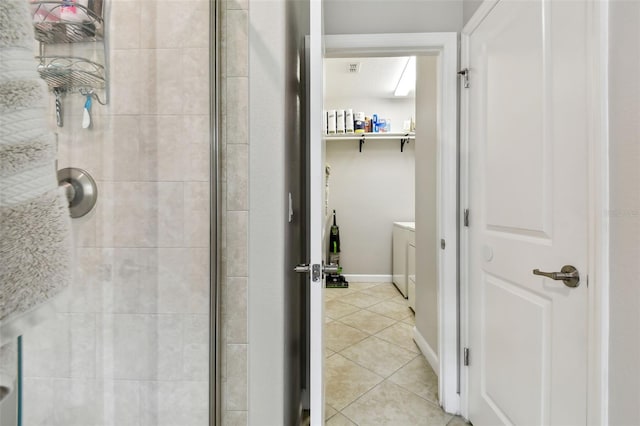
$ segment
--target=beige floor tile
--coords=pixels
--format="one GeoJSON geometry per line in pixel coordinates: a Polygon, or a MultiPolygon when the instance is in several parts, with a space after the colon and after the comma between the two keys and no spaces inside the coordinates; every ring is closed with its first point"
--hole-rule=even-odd
{"type": "Polygon", "coordinates": [[[325,301],[327,301],[335,299],[346,296],[347,295],[356,292],[356,290],[349,288],[325,288],[324,291],[324,297],[325,301]]]}
{"type": "Polygon", "coordinates": [[[330,419],[324,423],[328,426],[357,426],[356,424],[350,421],[347,417],[340,413],[338,413],[330,419]]]}
{"type": "Polygon", "coordinates": [[[356,306],[360,308],[365,308],[380,302],[379,298],[369,295],[363,292],[359,291],[343,296],[338,299],[342,302],[350,304],[356,306]]]}
{"type": "Polygon", "coordinates": [[[410,315],[410,316],[406,318],[404,318],[401,322],[408,324],[412,326],[415,326],[415,315],[412,311],[410,315]]]}
{"type": "Polygon", "coordinates": [[[448,423],[452,416],[445,413],[437,406],[423,399],[395,384],[388,381],[384,381],[342,411],[345,415],[359,425],[376,426],[376,425],[395,426],[436,425],[444,426],[448,423]]]}
{"type": "Polygon", "coordinates": [[[385,301],[378,304],[368,307],[367,310],[389,317],[396,320],[401,320],[411,315],[412,313],[408,306],[403,306],[399,304],[389,301],[385,301]]]}
{"type": "Polygon", "coordinates": [[[395,373],[388,380],[417,395],[434,403],[438,404],[438,379],[423,355],[420,355],[395,373]]]}
{"type": "Polygon", "coordinates": [[[334,353],[335,355],[335,352],[327,348],[325,348],[325,357],[327,358],[333,355],[334,353]]]}
{"type": "Polygon", "coordinates": [[[373,336],[372,336],[342,351],[342,355],[352,361],[383,377],[388,377],[400,368],[416,357],[415,353],[411,352],[373,336]]]}
{"type": "Polygon", "coordinates": [[[387,300],[389,301],[400,304],[404,306],[408,306],[408,299],[404,298],[405,297],[400,294],[398,294],[398,295],[392,298],[391,298],[387,300]]]}
{"type": "Polygon", "coordinates": [[[365,310],[362,310],[344,317],[339,321],[370,334],[374,334],[394,324],[397,321],[382,315],[365,310]]]}
{"type": "Polygon", "coordinates": [[[369,288],[374,287],[381,284],[382,283],[368,282],[350,282],[349,284],[349,288],[358,291],[369,288]]]}
{"type": "Polygon", "coordinates": [[[326,403],[337,410],[341,410],[349,404],[379,383],[383,380],[381,377],[347,359],[339,354],[336,354],[326,360],[325,369],[326,393],[326,403]]]}
{"type": "Polygon", "coordinates": [[[447,425],[448,426],[467,426],[471,424],[467,422],[461,417],[459,416],[454,416],[449,422],[447,425]]]}
{"type": "Polygon", "coordinates": [[[400,294],[396,287],[392,284],[380,284],[374,287],[361,291],[371,296],[376,297],[380,299],[386,300],[394,297],[400,294]]]}
{"type": "Polygon", "coordinates": [[[364,332],[337,321],[334,322],[330,323],[325,326],[325,348],[333,351],[338,352],[361,341],[369,335],[364,332]]]}
{"type": "Polygon", "coordinates": [[[340,301],[336,299],[329,301],[325,303],[325,314],[331,318],[338,319],[345,316],[360,310],[360,308],[340,301]]]}
{"type": "Polygon", "coordinates": [[[419,349],[413,339],[413,326],[402,322],[398,322],[393,325],[377,333],[376,336],[388,342],[392,343],[415,353],[419,353],[419,349]]]}
{"type": "Polygon", "coordinates": [[[327,404],[325,404],[325,422],[335,415],[338,412],[334,408],[327,404]]]}

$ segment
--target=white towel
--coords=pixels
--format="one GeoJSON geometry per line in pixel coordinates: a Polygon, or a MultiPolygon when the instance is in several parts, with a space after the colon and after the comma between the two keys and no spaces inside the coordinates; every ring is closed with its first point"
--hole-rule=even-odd
{"type": "Polygon", "coordinates": [[[1,0],[0,5],[0,346],[0,361],[2,365],[0,372],[0,386],[12,387],[16,370],[6,367],[3,358],[13,354],[14,350],[4,344],[25,330],[16,329],[16,324],[35,324],[25,318],[31,312],[37,311],[69,285],[71,278],[71,227],[67,200],[57,185],[55,166],[55,141],[45,121],[47,95],[46,86],[36,71],[37,63],[33,56],[34,36],[32,21],[26,0],[1,0]]]}

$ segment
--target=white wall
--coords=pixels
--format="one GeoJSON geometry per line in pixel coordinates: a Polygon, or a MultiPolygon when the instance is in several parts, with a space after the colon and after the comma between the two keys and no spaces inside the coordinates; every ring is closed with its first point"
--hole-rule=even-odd
{"type": "Polygon", "coordinates": [[[481,0],[463,0],[463,25],[465,25],[473,15],[475,11],[479,8],[483,1],[481,0]]]}
{"type": "Polygon", "coordinates": [[[636,77],[640,74],[640,3],[636,1],[611,1],[610,6],[610,168],[611,174],[610,227],[610,306],[609,425],[640,425],[640,371],[637,364],[640,357],[640,144],[640,83],[636,77]]]}
{"type": "Polygon", "coordinates": [[[391,265],[392,223],[396,221],[414,221],[414,174],[415,160],[414,153],[415,145],[413,141],[405,147],[404,152],[400,152],[400,139],[396,140],[371,140],[365,143],[361,154],[358,149],[358,140],[331,140],[327,142],[326,161],[331,167],[331,175],[329,181],[329,211],[336,209],[341,241],[341,263],[345,274],[391,275],[391,265]]]}
{"type": "Polygon", "coordinates": [[[285,210],[285,157],[284,153],[285,129],[287,122],[284,118],[285,102],[285,62],[286,43],[285,0],[251,0],[249,4],[249,62],[250,66],[249,83],[249,164],[250,168],[249,189],[249,252],[248,318],[249,346],[248,369],[248,393],[249,425],[284,425],[284,284],[285,242],[284,236],[285,210]]]}
{"type": "Polygon", "coordinates": [[[325,34],[353,34],[386,33],[437,32],[460,31],[462,27],[462,0],[427,0],[423,1],[409,0],[324,0],[325,34]]]}
{"type": "Polygon", "coordinates": [[[438,327],[437,254],[438,247],[437,236],[437,207],[436,203],[437,183],[437,128],[437,57],[429,56],[418,56],[417,63],[416,106],[416,162],[420,165],[416,169],[416,286],[416,328],[434,352],[438,354],[438,327]]]}

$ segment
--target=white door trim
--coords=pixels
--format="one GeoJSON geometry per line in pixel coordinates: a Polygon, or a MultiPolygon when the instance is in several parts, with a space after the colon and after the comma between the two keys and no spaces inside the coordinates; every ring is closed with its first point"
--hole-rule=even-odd
{"type": "Polygon", "coordinates": [[[346,35],[325,35],[325,57],[334,57],[426,54],[439,55],[441,59],[438,64],[440,80],[438,90],[438,187],[437,202],[439,207],[438,214],[438,239],[446,239],[446,250],[439,250],[438,318],[439,324],[439,373],[439,390],[440,404],[446,412],[458,413],[460,409],[458,389],[458,321],[457,270],[457,187],[458,183],[457,146],[457,89],[458,39],[456,33],[410,33],[406,34],[368,34],[346,35]]]}
{"type": "MultiPolygon", "coordinates": [[[[609,302],[609,227],[608,214],[609,204],[608,71],[608,0],[589,3],[590,39],[586,41],[591,48],[590,59],[591,66],[586,71],[590,82],[589,105],[590,124],[589,155],[589,240],[588,343],[588,403],[587,422],[591,425],[608,425],[608,370],[609,302]]],[[[460,212],[469,205],[469,156],[468,111],[469,103],[468,92],[461,88],[460,127],[460,212]]],[[[469,307],[468,302],[469,278],[468,274],[469,258],[469,246],[468,229],[462,228],[460,236],[460,330],[461,346],[467,347],[469,342],[469,307]]],[[[485,0],[464,27],[461,34],[461,68],[467,68],[469,63],[469,37],[500,0],[485,0]]],[[[469,385],[468,369],[462,368],[461,373],[460,403],[462,416],[468,419],[469,385]]]]}

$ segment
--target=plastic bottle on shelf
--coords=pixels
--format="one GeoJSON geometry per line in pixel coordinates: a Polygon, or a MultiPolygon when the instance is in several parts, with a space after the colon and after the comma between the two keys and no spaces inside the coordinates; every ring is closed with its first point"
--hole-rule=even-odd
{"type": "Polygon", "coordinates": [[[355,115],[354,126],[354,130],[356,134],[360,134],[365,133],[365,120],[366,118],[364,112],[356,112],[355,115]]]}
{"type": "Polygon", "coordinates": [[[344,134],[345,132],[345,110],[343,109],[338,109],[336,112],[336,133],[339,134],[344,134]]]}
{"type": "Polygon", "coordinates": [[[345,132],[349,134],[353,134],[354,132],[354,121],[353,110],[348,108],[345,112],[345,132]]]}

